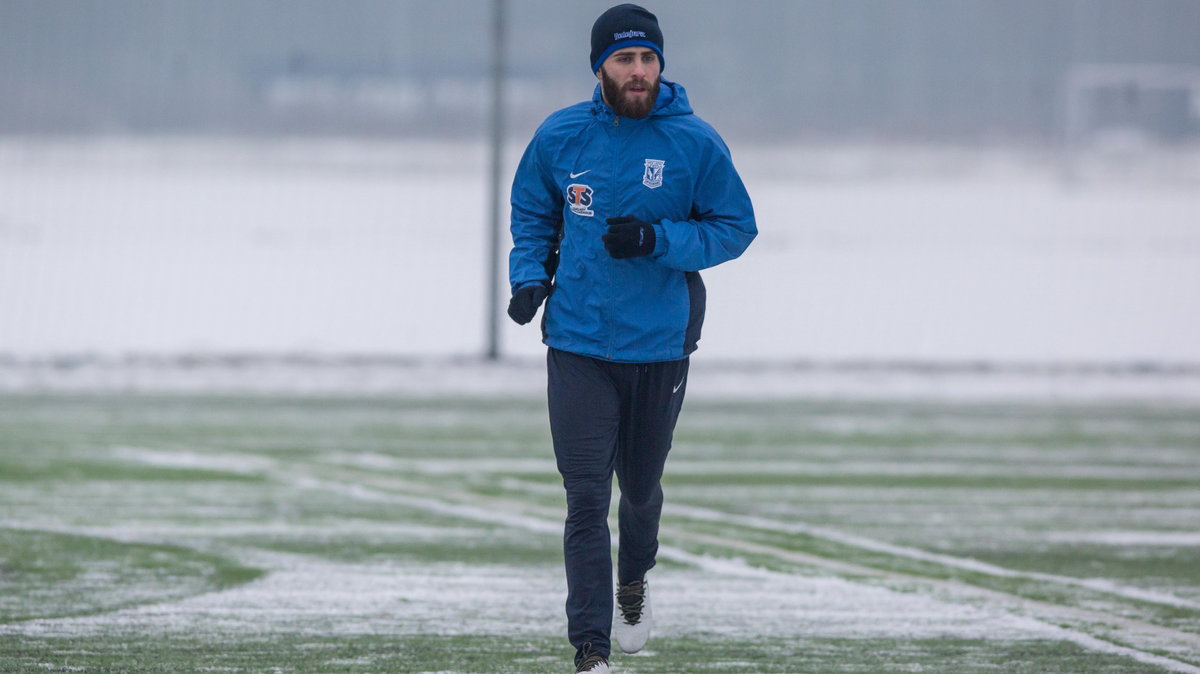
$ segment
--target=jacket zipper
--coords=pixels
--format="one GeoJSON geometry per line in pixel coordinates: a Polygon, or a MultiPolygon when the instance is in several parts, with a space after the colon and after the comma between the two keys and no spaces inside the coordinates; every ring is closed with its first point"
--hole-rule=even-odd
{"type": "MultiPolygon", "coordinates": [[[[620,153],[619,150],[613,156],[613,170],[610,184],[612,185],[612,207],[615,213],[615,207],[620,194],[617,188],[619,181],[618,173],[616,169],[619,164],[618,158],[620,153]]],[[[615,347],[615,329],[612,324],[612,318],[611,313],[615,310],[610,306],[606,307],[610,314],[608,342],[607,349],[607,359],[612,360],[615,347]]],[[[608,276],[609,286],[607,290],[609,294],[609,300],[611,303],[611,295],[615,282],[613,278],[613,272],[610,265],[608,276]]],[[[614,116],[613,125],[614,129],[619,128],[620,115],[614,116]]],[[[614,142],[614,147],[618,144],[614,142]]],[[[613,140],[619,141],[619,138],[613,140]]]]}

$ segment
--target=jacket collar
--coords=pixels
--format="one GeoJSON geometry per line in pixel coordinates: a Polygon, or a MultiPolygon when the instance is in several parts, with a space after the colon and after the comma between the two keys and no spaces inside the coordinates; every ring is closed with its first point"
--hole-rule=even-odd
{"type": "MultiPolygon", "coordinates": [[[[654,108],[647,118],[628,121],[637,122],[656,117],[692,114],[692,109],[683,86],[665,79],[661,79],[658,94],[654,108]]],[[[603,100],[602,87],[599,83],[595,87],[592,99],[592,114],[602,121],[610,123],[617,116],[610,106],[603,100]]]]}

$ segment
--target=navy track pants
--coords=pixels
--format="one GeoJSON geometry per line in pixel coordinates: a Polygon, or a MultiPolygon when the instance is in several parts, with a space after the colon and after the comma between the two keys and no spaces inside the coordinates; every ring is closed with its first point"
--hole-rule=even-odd
{"type": "Polygon", "coordinates": [[[578,649],[590,643],[592,650],[608,656],[614,597],[610,534],[607,519],[611,502],[612,475],[616,473],[621,494],[618,511],[619,529],[618,582],[640,580],[655,563],[663,496],[660,481],[684,396],[689,359],[651,363],[614,363],[550,348],[547,358],[549,413],[555,456],[566,492],[567,510],[564,538],[564,554],[568,588],[567,609],[569,641],[578,649]]]}

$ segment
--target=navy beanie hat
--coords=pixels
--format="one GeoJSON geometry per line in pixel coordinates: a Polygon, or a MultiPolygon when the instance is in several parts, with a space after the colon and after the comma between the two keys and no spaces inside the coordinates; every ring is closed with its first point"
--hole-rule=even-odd
{"type": "Polygon", "coordinates": [[[627,47],[636,46],[651,48],[657,55],[662,69],[666,67],[663,55],[663,38],[656,16],[647,10],[635,4],[621,4],[613,7],[604,12],[594,23],[591,34],[591,65],[593,73],[597,72],[606,59],[616,50],[627,47]]]}

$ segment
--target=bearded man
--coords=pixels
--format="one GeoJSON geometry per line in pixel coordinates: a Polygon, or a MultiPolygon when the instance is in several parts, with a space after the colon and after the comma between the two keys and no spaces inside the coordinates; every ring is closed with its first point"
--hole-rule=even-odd
{"type": "Polygon", "coordinates": [[[663,37],[656,16],[638,5],[624,4],[605,11],[591,28],[591,70],[600,81],[591,99],[554,113],[538,128],[518,167],[511,192],[510,316],[517,324],[529,324],[545,300],[542,322],[543,342],[547,345],[549,416],[555,456],[566,492],[567,510],[564,538],[569,642],[575,647],[575,671],[608,674],[611,636],[627,654],[641,650],[649,637],[652,618],[646,574],[655,565],[663,493],[660,482],[685,393],[690,355],[697,347],[705,311],[705,288],[698,271],[740,257],[758,233],[751,203],[724,142],[712,127],[694,115],[683,86],[663,79],[663,37]],[[607,523],[614,471],[620,488],[616,592],[614,597],[610,532],[607,523]]]}

